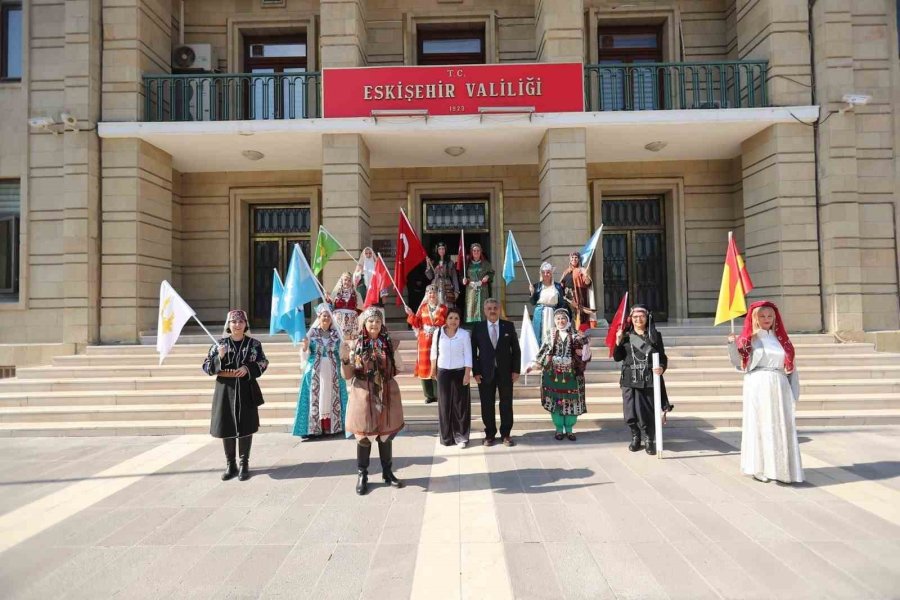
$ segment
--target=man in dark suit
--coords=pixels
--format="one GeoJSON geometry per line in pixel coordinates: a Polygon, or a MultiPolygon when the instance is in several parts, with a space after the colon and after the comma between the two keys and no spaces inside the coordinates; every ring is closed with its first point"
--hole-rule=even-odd
{"type": "Polygon", "coordinates": [[[520,349],[514,323],[500,319],[500,304],[496,299],[490,298],[483,303],[486,320],[475,323],[472,332],[472,374],[478,386],[481,403],[482,420],[485,426],[484,446],[493,446],[497,432],[494,403],[497,392],[499,392],[500,422],[500,436],[503,444],[512,447],[514,443],[510,436],[513,424],[513,384],[518,380],[520,372],[520,349]]]}

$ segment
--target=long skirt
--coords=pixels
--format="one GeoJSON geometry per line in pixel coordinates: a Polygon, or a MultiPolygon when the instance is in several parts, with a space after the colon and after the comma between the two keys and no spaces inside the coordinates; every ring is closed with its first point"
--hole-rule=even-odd
{"type": "Polygon", "coordinates": [[[788,379],[783,373],[776,371],[759,370],[745,375],[743,390],[743,425],[741,449],[741,467],[743,474],[758,475],[784,482],[802,482],[804,478],[795,420],[793,395],[788,379]]]}
{"type": "Polygon", "coordinates": [[[465,369],[438,369],[438,406],[440,435],[442,445],[448,446],[469,441],[471,421],[471,403],[469,386],[463,385],[465,369]]]}
{"type": "Polygon", "coordinates": [[[344,340],[348,340],[355,339],[359,329],[357,319],[358,314],[355,310],[343,309],[334,310],[334,316],[337,327],[341,330],[342,334],[344,340]]]}
{"type": "Polygon", "coordinates": [[[538,345],[541,345],[546,338],[548,340],[554,328],[553,314],[556,307],[537,304],[534,308],[534,312],[532,324],[538,345]]]}

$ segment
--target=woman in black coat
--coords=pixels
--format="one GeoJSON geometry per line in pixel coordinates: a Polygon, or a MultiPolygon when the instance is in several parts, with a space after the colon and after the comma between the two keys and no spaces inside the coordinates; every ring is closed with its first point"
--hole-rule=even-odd
{"type": "Polygon", "coordinates": [[[223,439],[226,462],[226,469],[222,476],[223,481],[231,479],[236,475],[241,482],[249,478],[249,457],[253,434],[257,432],[259,427],[258,407],[264,402],[257,380],[265,371],[268,365],[260,342],[250,337],[246,311],[233,310],[228,313],[224,330],[225,336],[210,348],[203,366],[204,372],[211,376],[216,376],[211,415],[210,435],[223,439]],[[236,463],[236,445],[239,446],[240,471],[236,463]]]}
{"type": "Polygon", "coordinates": [[[665,414],[675,408],[669,403],[662,375],[667,367],[667,358],[662,337],[655,327],[651,314],[645,305],[634,305],[624,328],[617,333],[613,357],[616,362],[622,362],[622,371],[620,382],[623,400],[623,410],[625,422],[631,428],[632,440],[628,450],[635,452],[644,447],[647,453],[652,455],[656,453],[655,440],[655,426],[652,354],[659,353],[660,366],[656,372],[660,376],[662,410],[665,414]]]}

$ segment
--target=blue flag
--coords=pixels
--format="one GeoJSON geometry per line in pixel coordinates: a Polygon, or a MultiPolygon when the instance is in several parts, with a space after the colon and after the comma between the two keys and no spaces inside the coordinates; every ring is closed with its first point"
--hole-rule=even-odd
{"type": "Polygon", "coordinates": [[[280,304],[279,328],[287,332],[295,346],[306,336],[305,314],[303,308],[304,304],[320,297],[319,289],[311,269],[298,244],[295,244],[287,272],[284,285],[284,292],[280,304]]]}
{"type": "Polygon", "coordinates": [[[515,278],[515,264],[522,262],[522,257],[511,230],[508,233],[503,269],[503,278],[508,286],[515,278]]]}
{"type": "Polygon", "coordinates": [[[273,276],[271,302],[270,326],[269,335],[274,335],[282,329],[279,327],[280,313],[280,306],[284,290],[282,281],[277,269],[273,269],[273,276]]]}
{"type": "Polygon", "coordinates": [[[594,253],[602,232],[603,226],[602,223],[579,252],[581,256],[581,266],[586,267],[591,260],[594,253]]]}

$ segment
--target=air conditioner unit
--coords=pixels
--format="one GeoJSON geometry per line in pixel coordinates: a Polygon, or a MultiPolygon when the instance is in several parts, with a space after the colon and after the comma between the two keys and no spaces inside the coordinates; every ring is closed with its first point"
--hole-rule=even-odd
{"type": "Polygon", "coordinates": [[[215,70],[218,66],[218,62],[214,47],[210,44],[191,44],[177,47],[174,51],[172,58],[172,65],[173,69],[181,71],[203,71],[210,72],[215,70]]]}

